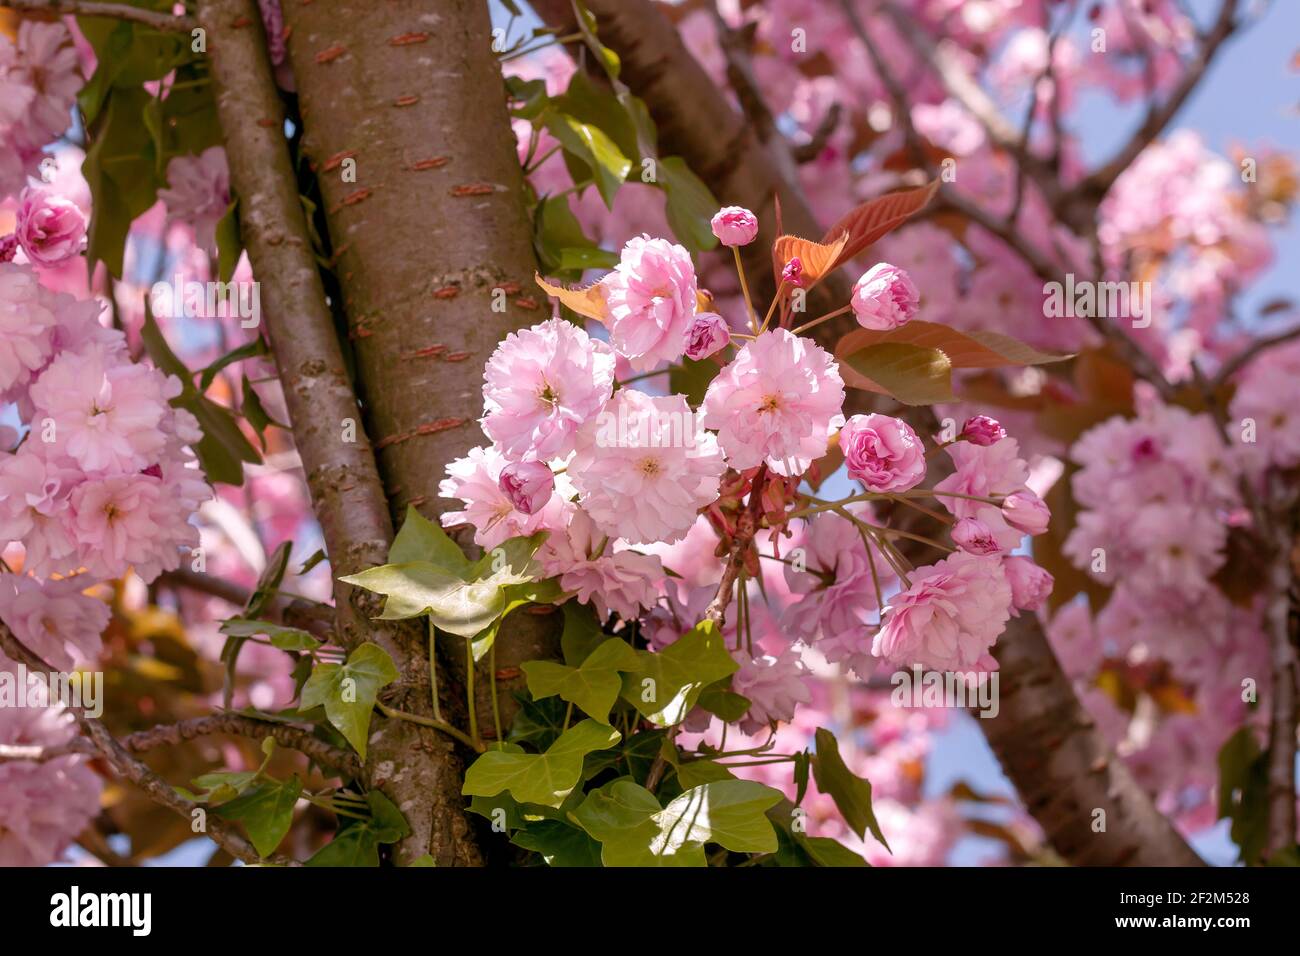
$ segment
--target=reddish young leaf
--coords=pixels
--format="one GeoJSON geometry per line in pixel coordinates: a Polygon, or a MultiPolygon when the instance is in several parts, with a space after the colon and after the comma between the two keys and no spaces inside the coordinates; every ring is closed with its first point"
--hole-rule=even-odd
{"type": "Polygon", "coordinates": [[[585,317],[594,319],[603,323],[607,314],[607,307],[601,286],[603,279],[585,287],[573,288],[548,282],[539,275],[535,275],[535,280],[540,287],[573,311],[585,317]]]}
{"type": "Polygon", "coordinates": [[[883,195],[860,205],[843,217],[828,230],[822,240],[824,245],[844,234],[845,243],[832,269],[852,259],[869,246],[902,224],[927,206],[939,189],[940,180],[934,180],[924,186],[883,195]]]}

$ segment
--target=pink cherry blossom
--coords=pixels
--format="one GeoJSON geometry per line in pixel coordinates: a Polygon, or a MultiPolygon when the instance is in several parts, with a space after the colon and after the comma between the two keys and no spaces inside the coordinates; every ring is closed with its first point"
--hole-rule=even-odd
{"type": "Polygon", "coordinates": [[[1028,558],[1021,556],[1010,556],[1004,559],[1003,568],[1011,588],[1013,616],[1018,616],[1018,611],[1035,611],[1042,607],[1052,590],[1054,583],[1053,576],[1028,558]]]}
{"type": "Polygon", "coordinates": [[[957,552],[930,566],[911,572],[911,586],[889,600],[884,625],[873,641],[872,654],[900,667],[916,664],[938,670],[976,670],[997,669],[988,653],[1009,620],[1012,592],[999,559],[957,552]]]}
{"type": "Polygon", "coordinates": [[[536,514],[550,499],[554,491],[555,485],[554,475],[549,466],[543,463],[534,461],[524,461],[507,464],[501,471],[498,482],[500,488],[512,502],[516,510],[528,515],[536,514]]]}
{"type": "Polygon", "coordinates": [[[184,222],[194,229],[196,245],[210,251],[215,250],[215,232],[217,224],[226,213],[231,201],[228,169],[224,148],[220,146],[210,146],[197,156],[187,155],[173,157],[168,163],[166,173],[168,187],[158,191],[158,197],[167,207],[168,222],[184,222]]]}
{"type": "Polygon", "coordinates": [[[507,336],[489,358],[485,371],[483,429],[508,458],[545,460],[567,456],[572,450],[579,425],[595,416],[612,394],[616,358],[606,344],[591,339],[584,330],[562,319],[555,318],[507,336]]]}
{"type": "Polygon", "coordinates": [[[758,220],[752,212],[742,207],[730,206],[721,208],[712,218],[711,223],[712,232],[724,246],[735,247],[747,245],[755,239],[758,231],[758,220]]]}
{"type": "Polygon", "coordinates": [[[779,328],[764,333],[741,349],[734,360],[713,378],[702,405],[702,424],[718,430],[718,440],[731,468],[743,471],[766,461],[770,469],[781,476],[798,476],[826,452],[830,434],[843,423],[844,384],[833,358],[810,340],[779,328]]]}
{"type": "Polygon", "coordinates": [[[978,555],[986,555],[996,553],[1001,550],[992,529],[978,518],[966,517],[957,521],[951,533],[953,541],[964,551],[978,555]]]}
{"type": "MultiPolygon", "coordinates": [[[[43,866],[56,860],[100,812],[101,778],[90,769],[86,756],[69,754],[42,760],[0,760],[0,820],[0,866],[43,866]]],[[[65,747],[78,733],[72,715],[60,707],[0,707],[0,745],[49,748],[65,747]]],[[[15,673],[0,655],[0,669],[10,670],[5,679],[12,680],[15,673]]]]}
{"type": "Polygon", "coordinates": [[[921,482],[927,472],[923,442],[904,420],[880,414],[853,415],[840,430],[840,445],[850,477],[862,482],[868,491],[885,493],[909,490],[921,482]]]}
{"type": "Polygon", "coordinates": [[[860,277],[854,287],[851,300],[852,309],[859,325],[869,330],[887,331],[901,326],[915,317],[919,303],[919,293],[906,271],[887,263],[878,263],[860,277]]]}
{"type": "Polygon", "coordinates": [[[751,707],[738,724],[744,733],[754,734],[773,722],[792,720],[797,704],[809,704],[812,699],[807,672],[797,648],[791,647],[778,656],[764,655],[751,656],[743,650],[733,651],[732,655],[740,666],[732,678],[732,691],[750,700],[751,707]]]}
{"type": "Polygon", "coordinates": [[[602,283],[605,290],[610,343],[617,352],[629,359],[632,369],[646,371],[665,361],[674,361],[682,356],[686,347],[686,335],[695,314],[697,286],[694,266],[688,252],[679,245],[647,235],[630,239],[622,249],[619,265],[602,283]]]}
{"type": "Polygon", "coordinates": [[[978,415],[967,419],[958,437],[974,445],[983,446],[991,445],[1006,437],[1007,433],[1004,427],[996,420],[984,415],[978,415]]]}
{"type": "Polygon", "coordinates": [[[1002,514],[1009,525],[1026,534],[1039,535],[1046,531],[1050,521],[1051,513],[1045,502],[1032,491],[1027,489],[1014,492],[1005,498],[1002,504],[1002,514]]]}
{"type": "Polygon", "coordinates": [[[549,537],[539,552],[546,576],[560,576],[561,588],[575,593],[579,602],[591,604],[602,618],[613,612],[626,619],[633,619],[645,608],[653,606],[656,600],[655,582],[663,578],[663,568],[658,557],[639,553],[602,534],[586,511],[574,509],[568,528],[549,537]]]}
{"type": "Polygon", "coordinates": [[[576,452],[567,469],[583,506],[602,532],[633,543],[674,542],[683,538],[695,523],[697,512],[717,499],[720,478],[725,468],[715,437],[700,428],[683,395],[652,397],[632,389],[620,389],[598,417],[588,422],[579,433],[576,452]]]}
{"type": "Polygon", "coordinates": [[[40,190],[28,188],[20,195],[15,234],[29,261],[38,266],[53,266],[79,254],[86,231],[86,221],[75,203],[61,197],[47,194],[40,190]]]}
{"type": "Polygon", "coordinates": [[[159,427],[169,410],[168,400],[180,393],[179,380],[166,378],[146,366],[132,363],[104,345],[94,344],[79,352],[63,351],[30,389],[37,418],[53,423],[53,436],[48,448],[65,454],[88,472],[138,471],[154,463],[166,440],[159,427]]]}
{"type": "Polygon", "coordinates": [[[50,462],[34,451],[30,441],[15,455],[0,456],[0,546],[9,541],[21,542],[25,550],[25,570],[44,578],[52,572],[70,570],[66,565],[70,557],[75,558],[76,542],[71,531],[70,496],[80,477],[78,471],[58,462],[50,462]]]}
{"type": "Polygon", "coordinates": [[[696,315],[687,331],[687,344],[685,353],[688,358],[698,361],[706,358],[719,351],[730,343],[730,329],[722,315],[711,312],[701,312],[696,315]]]}
{"type": "Polygon", "coordinates": [[[1029,475],[1027,464],[1019,455],[1019,446],[1015,439],[1007,439],[985,447],[963,442],[949,445],[945,449],[956,466],[956,472],[934,485],[938,492],[948,492],[969,497],[956,497],[940,494],[937,499],[957,517],[977,517],[982,502],[971,499],[976,498],[1005,496],[1024,488],[1029,475]]]}
{"type": "Polygon", "coordinates": [[[798,288],[803,286],[804,280],[802,261],[799,257],[792,257],[783,268],[781,275],[781,281],[789,286],[798,288]]]}
{"type": "Polygon", "coordinates": [[[451,462],[446,469],[448,476],[439,483],[440,497],[461,500],[465,506],[462,510],[443,513],[441,521],[445,528],[467,523],[475,528],[474,540],[476,544],[489,549],[512,537],[529,535],[539,530],[563,528],[567,520],[568,498],[574,492],[564,476],[556,476],[556,491],[538,513],[528,514],[517,509],[514,500],[501,486],[501,473],[509,463],[501,452],[492,446],[471,448],[466,457],[451,462]]]}
{"type": "Polygon", "coordinates": [[[88,582],[76,577],[44,582],[25,576],[0,574],[0,618],[28,648],[56,668],[69,671],[79,662],[95,663],[102,649],[100,637],[112,614],[107,603],[81,593],[88,582]]]}

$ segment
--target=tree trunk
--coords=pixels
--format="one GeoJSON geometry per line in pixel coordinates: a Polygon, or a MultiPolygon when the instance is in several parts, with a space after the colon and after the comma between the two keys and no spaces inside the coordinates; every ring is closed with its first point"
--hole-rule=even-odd
{"type": "MultiPolygon", "coordinates": [[[[206,0],[198,11],[207,34],[232,181],[239,198],[242,238],[265,296],[267,331],[281,375],[295,438],[335,578],[385,562],[392,537],[392,525],[372,449],[366,438],[312,250],[283,132],[284,114],[272,77],[258,10],[253,0],[206,0]]],[[[481,862],[463,806],[460,760],[448,738],[405,721],[387,721],[374,717],[364,776],[389,795],[411,823],[412,835],[400,845],[397,858],[404,863],[430,852],[441,866],[481,862]]],[[[336,582],[335,591],[344,643],[350,648],[371,640],[389,653],[400,670],[393,703],[417,711],[430,699],[421,632],[414,626],[374,622],[383,600],[336,582]]]]}
{"type": "MultiPolygon", "coordinates": [[[[1010,624],[994,651],[1001,668],[1001,708],[997,717],[977,720],[1028,809],[1063,858],[1078,864],[1195,865],[1202,863],[1108,749],[1056,661],[1039,620],[1027,614],[1010,624]],[[1105,810],[1106,831],[1094,833],[1091,828],[1093,809],[1105,810]]],[[[621,79],[645,102],[657,126],[663,154],[681,154],[722,203],[747,206],[759,216],[760,232],[745,267],[750,275],[771,282],[769,252],[775,233],[773,197],[779,197],[785,232],[819,239],[822,231],[797,186],[782,178],[769,153],[687,50],[674,26],[647,0],[586,0],[586,6],[596,17],[600,39],[621,57],[621,79]]],[[[821,282],[822,300],[809,299],[809,313],[814,316],[843,305],[849,298],[850,282],[842,271],[821,282]]],[[[570,30],[573,12],[567,0],[533,0],[534,9],[553,26],[570,30]]],[[[810,334],[828,349],[855,324],[850,314],[823,324],[810,334]]],[[[869,400],[852,389],[845,414],[856,412],[851,403],[869,400]]],[[[921,430],[937,433],[938,425],[929,414],[921,430]]]]}
{"type": "MultiPolygon", "coordinates": [[[[486,440],[476,422],[482,412],[482,366],[507,333],[543,319],[548,305],[532,281],[536,268],[522,174],[506,109],[504,83],[492,47],[487,6],[479,0],[451,0],[423,6],[346,0],[332,3],[284,4],[291,58],[300,95],[304,152],[319,178],[343,303],[357,359],[357,384],[392,514],[399,521],[409,504],[433,519],[454,506],[437,494],[447,464],[486,440]]],[[[494,663],[504,727],[516,708],[510,693],[525,686],[519,664],[533,658],[558,656],[559,616],[515,612],[501,629],[493,656],[476,667],[476,715],[484,738],[495,737],[490,663],[494,663]]],[[[466,641],[440,634],[440,673],[448,710],[465,712],[466,641]]],[[[412,644],[409,656],[426,662],[426,651],[412,644]]],[[[469,534],[461,533],[460,544],[472,550],[469,534]]]]}

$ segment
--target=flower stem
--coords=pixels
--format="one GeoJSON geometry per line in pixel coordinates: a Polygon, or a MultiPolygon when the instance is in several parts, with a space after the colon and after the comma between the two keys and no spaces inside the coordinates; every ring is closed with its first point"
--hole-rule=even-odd
{"type": "Polygon", "coordinates": [[[444,721],[405,712],[388,706],[381,702],[376,702],[376,707],[387,717],[404,720],[409,722],[439,730],[449,735],[480,753],[485,750],[482,744],[444,721]]]}
{"type": "Polygon", "coordinates": [[[739,247],[733,246],[733,252],[743,296],[747,307],[751,332],[757,335],[759,330],[758,322],[749,291],[742,261],[740,256],[739,247]]]}
{"type": "Polygon", "coordinates": [[[798,335],[803,333],[830,319],[846,313],[851,309],[851,305],[846,306],[826,314],[794,329],[793,334],[798,335]]]}

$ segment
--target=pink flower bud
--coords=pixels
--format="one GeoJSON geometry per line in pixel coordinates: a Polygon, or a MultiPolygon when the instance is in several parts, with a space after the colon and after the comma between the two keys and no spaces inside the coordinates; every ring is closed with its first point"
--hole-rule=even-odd
{"type": "Polygon", "coordinates": [[[546,464],[536,461],[522,461],[509,464],[502,468],[498,482],[500,489],[510,500],[514,508],[524,514],[531,515],[536,514],[551,498],[554,488],[554,476],[551,470],[546,464]]]}
{"type": "Polygon", "coordinates": [[[0,263],[11,262],[14,258],[18,247],[18,243],[16,235],[11,234],[0,238],[0,263]]]}
{"type": "Polygon", "coordinates": [[[1005,559],[1003,565],[1006,576],[1011,588],[1013,607],[1020,610],[1031,611],[1038,610],[1050,594],[1054,585],[1054,579],[1052,575],[1029,559],[1021,556],[1013,556],[1005,559]]]}
{"type": "Polygon", "coordinates": [[[72,202],[61,197],[48,195],[38,190],[27,188],[21,194],[15,229],[15,234],[28,259],[36,266],[54,266],[80,253],[86,230],[85,220],[77,206],[72,202]]]}
{"type": "Polygon", "coordinates": [[[687,344],[685,353],[688,358],[699,361],[715,353],[730,343],[730,333],[728,325],[721,315],[711,312],[701,312],[696,315],[686,333],[687,344]]]}
{"type": "Polygon", "coordinates": [[[878,263],[860,277],[855,285],[851,300],[851,306],[859,324],[867,330],[887,331],[905,324],[915,316],[919,303],[919,293],[906,271],[887,263],[878,263]]]}
{"type": "Polygon", "coordinates": [[[783,269],[781,277],[782,282],[786,283],[794,287],[803,287],[803,269],[801,261],[798,257],[792,257],[783,269]]]}
{"type": "Polygon", "coordinates": [[[1044,501],[1032,491],[1022,490],[1009,495],[1002,503],[1002,514],[1007,523],[1021,532],[1031,535],[1038,535],[1047,530],[1051,515],[1050,510],[1044,501]]]}
{"type": "Polygon", "coordinates": [[[952,530],[952,539],[963,550],[974,555],[987,555],[997,553],[1000,549],[991,529],[982,521],[976,518],[967,517],[959,520],[952,530]]]}
{"type": "Polygon", "coordinates": [[[922,441],[908,424],[900,419],[875,413],[852,416],[840,430],[840,447],[844,454],[849,476],[862,482],[869,491],[882,493],[908,490],[918,484],[926,474],[926,461],[922,441]]]}
{"type": "Polygon", "coordinates": [[[977,415],[966,420],[958,437],[978,446],[990,446],[1006,437],[1006,432],[999,422],[987,416],[977,415]]]}
{"type": "Polygon", "coordinates": [[[734,247],[746,245],[755,239],[758,229],[758,222],[754,213],[742,207],[731,206],[720,209],[711,220],[712,232],[724,246],[734,247]]]}

